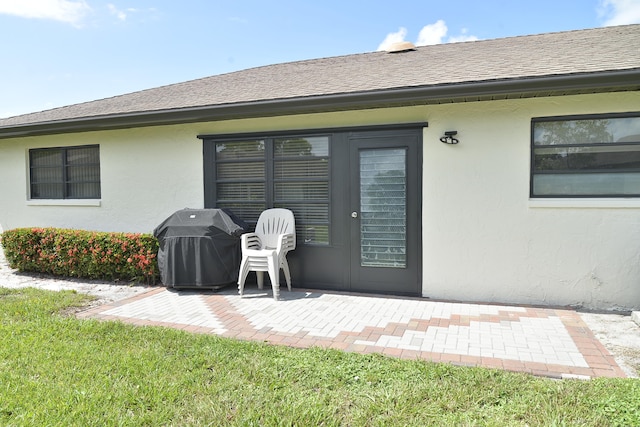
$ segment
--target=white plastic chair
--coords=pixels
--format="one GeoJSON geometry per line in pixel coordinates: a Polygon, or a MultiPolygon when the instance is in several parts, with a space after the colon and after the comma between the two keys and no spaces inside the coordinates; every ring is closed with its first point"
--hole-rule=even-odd
{"type": "Polygon", "coordinates": [[[239,295],[243,296],[244,284],[249,271],[255,271],[257,276],[258,288],[263,290],[264,272],[268,272],[272,286],[274,299],[279,300],[279,269],[283,270],[289,292],[291,289],[291,280],[289,268],[286,257],[287,253],[296,247],[295,221],[293,213],[287,209],[276,208],[263,211],[258,220],[254,233],[246,233],[241,236],[242,259],[240,267],[238,282],[239,295]]]}

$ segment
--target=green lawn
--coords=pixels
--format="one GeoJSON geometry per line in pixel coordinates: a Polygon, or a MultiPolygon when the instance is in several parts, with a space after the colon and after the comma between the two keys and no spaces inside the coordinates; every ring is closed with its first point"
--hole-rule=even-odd
{"type": "Polygon", "coordinates": [[[137,327],[120,323],[77,319],[67,314],[88,301],[88,297],[72,292],[53,292],[31,289],[11,290],[0,287],[0,425],[34,426],[187,425],[378,426],[473,425],[508,426],[640,425],[640,379],[553,380],[481,368],[469,368],[320,349],[303,350],[252,342],[247,342],[156,327],[137,327]]]}

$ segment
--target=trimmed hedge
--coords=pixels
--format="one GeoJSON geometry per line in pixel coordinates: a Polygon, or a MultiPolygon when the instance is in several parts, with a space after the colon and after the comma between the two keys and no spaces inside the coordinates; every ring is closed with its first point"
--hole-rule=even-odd
{"type": "Polygon", "coordinates": [[[154,284],[158,281],[159,273],[157,262],[158,242],[152,235],[144,234],[99,232],[53,228],[19,228],[6,231],[0,235],[0,242],[4,249],[5,256],[10,266],[21,271],[42,273],[60,276],[113,281],[120,280],[143,282],[147,284],[154,284]]]}

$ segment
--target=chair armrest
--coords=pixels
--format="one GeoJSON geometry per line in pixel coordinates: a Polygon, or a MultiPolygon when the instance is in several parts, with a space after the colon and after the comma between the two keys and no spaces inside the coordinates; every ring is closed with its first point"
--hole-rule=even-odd
{"type": "Polygon", "coordinates": [[[262,243],[259,237],[256,233],[246,233],[241,235],[241,247],[242,251],[249,250],[258,250],[262,248],[262,243]]]}
{"type": "Polygon", "coordinates": [[[296,238],[295,234],[282,234],[278,236],[278,241],[276,250],[278,254],[285,253],[296,248],[296,238]]]}

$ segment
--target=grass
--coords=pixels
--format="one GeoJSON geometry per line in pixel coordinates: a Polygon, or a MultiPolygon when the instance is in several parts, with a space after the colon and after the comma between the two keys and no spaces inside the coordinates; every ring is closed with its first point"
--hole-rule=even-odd
{"type": "Polygon", "coordinates": [[[0,289],[0,425],[33,426],[152,426],[163,425],[186,426],[212,425],[265,426],[367,426],[486,425],[491,426],[640,425],[640,379],[554,380],[494,370],[396,359],[377,355],[363,355],[316,348],[305,350],[196,334],[158,327],[138,327],[116,322],[77,319],[65,313],[88,302],[89,297],[73,292],[54,292],[32,289],[0,289]]]}

